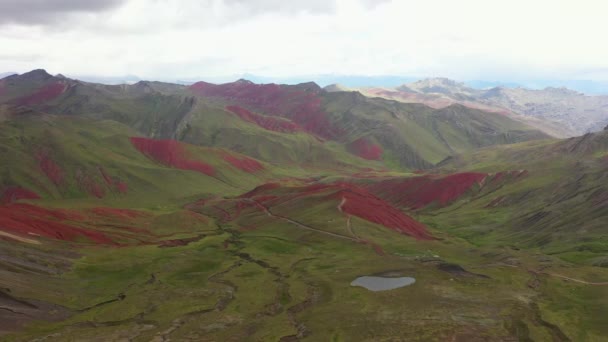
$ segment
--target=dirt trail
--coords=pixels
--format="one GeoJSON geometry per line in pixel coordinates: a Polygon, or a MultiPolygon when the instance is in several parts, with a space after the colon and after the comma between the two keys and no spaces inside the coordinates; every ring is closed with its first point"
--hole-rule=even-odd
{"type": "Polygon", "coordinates": [[[0,236],[5,237],[18,241],[26,243],[39,245],[42,243],[36,240],[30,239],[15,235],[2,231],[0,231],[0,236]]]}
{"type": "Polygon", "coordinates": [[[342,209],[344,204],[346,203],[346,198],[344,197],[343,196],[341,201],[337,207],[337,208],[339,211],[339,212],[343,213],[343,209],[342,209]]]}
{"type": "Polygon", "coordinates": [[[553,273],[545,272],[541,272],[543,271],[537,273],[542,274],[543,274],[547,275],[564,279],[578,283],[589,285],[598,286],[608,286],[608,282],[590,282],[583,280],[578,279],[569,277],[562,275],[553,273]]]}
{"type": "MultiPolygon", "coordinates": [[[[357,236],[354,232],[352,228],[351,219],[352,216],[350,214],[346,214],[347,220],[346,224],[348,233],[351,235],[360,242],[363,242],[363,240],[357,236]]],[[[343,206],[346,202],[347,201],[345,197],[342,197],[342,199],[337,208],[339,212],[344,214],[343,207],[343,206]]]]}
{"type": "Polygon", "coordinates": [[[339,238],[344,239],[355,242],[359,242],[359,240],[348,236],[330,232],[322,230],[315,228],[294,220],[287,217],[275,214],[268,208],[263,205],[255,200],[250,200],[253,202],[269,216],[275,218],[294,224],[300,228],[312,231],[339,238]]]}
{"type": "MultiPolygon", "coordinates": [[[[352,226],[352,215],[346,213],[347,219],[346,224],[347,230],[358,242],[363,244],[370,245],[378,255],[384,256],[385,254],[381,246],[375,243],[365,239],[360,238],[355,232],[352,226]]],[[[337,208],[341,213],[345,214],[342,208],[347,201],[345,197],[343,197],[337,208]]]]}

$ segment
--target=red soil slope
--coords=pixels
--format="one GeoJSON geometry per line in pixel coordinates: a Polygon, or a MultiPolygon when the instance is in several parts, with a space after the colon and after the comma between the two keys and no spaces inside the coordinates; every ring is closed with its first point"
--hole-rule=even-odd
{"type": "Polygon", "coordinates": [[[236,168],[240,170],[244,171],[248,173],[254,173],[259,171],[264,170],[264,166],[256,160],[250,158],[244,157],[237,157],[227,153],[222,156],[224,160],[229,163],[236,168]]]}
{"type": "Polygon", "coordinates": [[[90,175],[80,170],[77,170],[76,175],[76,180],[80,188],[87,192],[90,195],[99,198],[103,198],[105,195],[105,190],[103,186],[97,183],[96,179],[90,175]]]}
{"type": "Polygon", "coordinates": [[[384,226],[396,231],[413,237],[420,240],[425,240],[432,239],[432,237],[424,225],[418,222],[383,200],[366,191],[365,189],[349,184],[344,183],[339,185],[342,189],[334,195],[336,199],[340,199],[344,198],[346,200],[342,206],[342,210],[347,213],[384,226]]]}
{"type": "Polygon", "coordinates": [[[172,140],[157,140],[140,137],[132,137],[130,140],[133,146],[144,155],[164,165],[179,169],[195,171],[211,176],[215,176],[215,169],[210,165],[202,162],[189,159],[187,151],[182,143],[172,140]]]}
{"type": "Polygon", "coordinates": [[[250,191],[239,196],[239,198],[250,198],[268,193],[275,189],[281,188],[281,185],[278,183],[267,183],[257,187],[250,191]]]}
{"type": "MultiPolygon", "coordinates": [[[[344,199],[345,201],[341,207],[343,212],[386,227],[403,234],[409,235],[417,239],[424,240],[433,238],[424,225],[416,221],[390,204],[363,188],[350,183],[316,184],[298,188],[282,188],[278,183],[268,183],[238,197],[252,199],[259,203],[264,203],[265,207],[269,208],[289,201],[295,205],[298,198],[321,195],[323,199],[336,201],[336,207],[344,199]]],[[[226,217],[234,219],[236,214],[225,212],[226,217]]],[[[238,208],[238,214],[244,208],[238,208]]]]}
{"type": "Polygon", "coordinates": [[[115,245],[115,244],[109,237],[102,233],[77,227],[60,222],[66,220],[81,220],[85,218],[81,215],[63,210],[52,210],[25,204],[9,204],[4,206],[0,206],[0,228],[5,231],[24,236],[41,236],[49,238],[67,241],[90,241],[99,244],[115,245]]]}
{"type": "Polygon", "coordinates": [[[379,181],[365,185],[366,188],[373,193],[397,205],[414,209],[420,209],[434,203],[444,206],[454,201],[471,189],[474,185],[482,183],[488,175],[484,173],[459,173],[445,176],[429,175],[404,179],[394,179],[379,181]]]}
{"type": "Polygon", "coordinates": [[[65,84],[58,82],[54,82],[56,83],[49,84],[39,89],[34,93],[20,98],[15,101],[19,105],[26,105],[26,106],[39,104],[50,101],[54,99],[60,95],[66,90],[67,86],[65,84]]]}
{"type": "Polygon", "coordinates": [[[62,169],[52,160],[48,153],[44,151],[40,151],[37,155],[37,157],[41,171],[56,185],[60,185],[63,181],[64,177],[64,173],[62,169]]]}
{"type": "Polygon", "coordinates": [[[116,183],[116,188],[120,194],[121,193],[124,194],[128,192],[128,184],[120,181],[116,183]]]}
{"type": "Polygon", "coordinates": [[[40,196],[36,193],[27,189],[20,187],[16,186],[12,186],[4,189],[0,194],[0,203],[5,204],[15,202],[24,199],[40,199],[40,196]]]}
{"type": "Polygon", "coordinates": [[[124,194],[128,192],[128,185],[125,183],[120,181],[113,178],[108,174],[107,173],[103,167],[99,167],[99,170],[106,185],[110,187],[115,189],[117,191],[122,194],[124,194]]]}
{"type": "Polygon", "coordinates": [[[285,117],[290,119],[305,131],[325,139],[332,139],[340,135],[341,131],[330,123],[325,112],[321,109],[321,100],[318,89],[314,88],[307,90],[293,86],[270,84],[256,84],[246,81],[236,81],[238,82],[217,85],[200,81],[190,86],[192,92],[200,96],[221,98],[231,103],[254,108],[266,114],[285,117]]]}
{"type": "Polygon", "coordinates": [[[382,147],[378,145],[372,143],[365,138],[359,138],[350,144],[349,148],[353,151],[355,155],[368,160],[381,160],[383,151],[382,147]]]}
{"type": "Polygon", "coordinates": [[[245,121],[253,123],[267,130],[279,132],[284,133],[294,133],[302,129],[296,124],[286,119],[281,119],[274,117],[262,115],[250,112],[248,110],[238,106],[227,106],[226,109],[235,114],[245,121]]]}

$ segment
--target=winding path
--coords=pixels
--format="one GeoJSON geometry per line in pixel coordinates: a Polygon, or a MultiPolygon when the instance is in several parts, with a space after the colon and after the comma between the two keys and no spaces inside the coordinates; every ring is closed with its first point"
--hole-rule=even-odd
{"type": "Polygon", "coordinates": [[[541,272],[543,271],[539,272],[538,273],[547,275],[560,278],[578,283],[589,285],[598,286],[608,286],[608,282],[590,282],[583,280],[578,279],[569,277],[562,275],[553,273],[545,272],[541,272]]]}
{"type": "Polygon", "coordinates": [[[251,199],[252,203],[253,202],[269,216],[275,218],[294,224],[300,228],[316,232],[335,237],[355,242],[359,242],[359,240],[348,236],[330,232],[315,228],[281,215],[274,214],[271,210],[255,200],[251,199]]]}

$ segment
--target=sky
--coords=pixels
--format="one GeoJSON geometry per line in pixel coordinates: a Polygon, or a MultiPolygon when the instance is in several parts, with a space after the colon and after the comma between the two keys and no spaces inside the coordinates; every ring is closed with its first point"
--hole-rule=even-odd
{"type": "Polygon", "coordinates": [[[315,75],[397,75],[413,77],[448,77],[460,80],[494,80],[551,79],[608,81],[608,46],[606,42],[608,2],[601,0],[415,0],[163,0],[0,0],[0,72],[22,72],[41,67],[52,73],[106,76],[136,75],[141,78],[164,80],[225,78],[245,74],[284,77],[315,75]]]}

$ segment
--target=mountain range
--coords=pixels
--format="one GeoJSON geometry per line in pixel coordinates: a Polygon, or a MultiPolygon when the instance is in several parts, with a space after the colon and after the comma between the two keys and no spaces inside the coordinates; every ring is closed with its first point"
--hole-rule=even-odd
{"type": "Polygon", "coordinates": [[[530,125],[556,137],[569,137],[601,130],[608,122],[608,96],[590,96],[564,88],[547,88],[540,90],[534,90],[522,88],[495,87],[488,89],[478,89],[469,87],[462,83],[443,78],[423,80],[407,84],[394,88],[362,88],[361,92],[368,95],[381,97],[407,103],[422,103],[435,108],[441,108],[454,104],[461,104],[465,106],[504,114],[516,120],[530,125]]]}
{"type": "Polygon", "coordinates": [[[0,79],[0,337],[8,341],[48,340],[213,341],[423,340],[478,341],[603,341],[608,335],[608,241],[605,223],[608,218],[608,130],[601,114],[601,99],[561,89],[535,91],[499,88],[480,91],[446,79],[426,80],[392,88],[321,87],[312,82],[296,84],[259,84],[243,79],[222,85],[200,81],[187,85],[148,81],[116,85],[92,83],[35,70],[0,79]],[[362,277],[408,279],[403,287],[383,291],[357,286],[362,277]]]}

